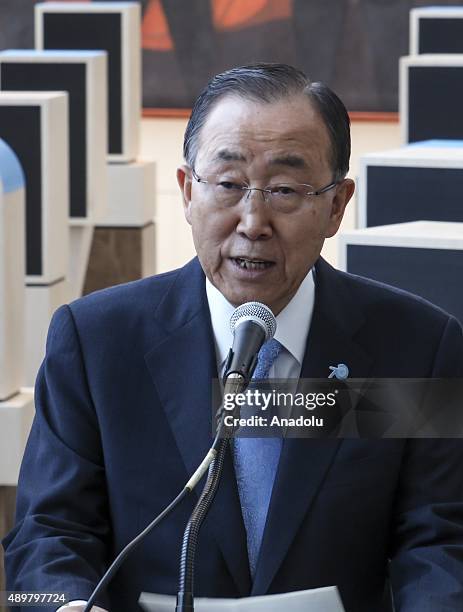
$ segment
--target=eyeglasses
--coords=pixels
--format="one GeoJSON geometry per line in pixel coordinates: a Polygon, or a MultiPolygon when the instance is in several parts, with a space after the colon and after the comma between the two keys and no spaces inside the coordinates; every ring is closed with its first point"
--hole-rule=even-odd
{"type": "Polygon", "coordinates": [[[192,176],[199,183],[208,185],[216,205],[225,208],[235,206],[243,197],[245,191],[248,198],[251,191],[258,191],[262,193],[263,198],[274,210],[285,213],[290,213],[299,209],[304,201],[313,196],[318,196],[332,189],[338,185],[338,181],[333,182],[317,190],[312,185],[288,182],[268,185],[264,188],[251,187],[245,183],[227,176],[225,173],[220,175],[214,174],[208,174],[200,178],[192,167],[192,176]]]}

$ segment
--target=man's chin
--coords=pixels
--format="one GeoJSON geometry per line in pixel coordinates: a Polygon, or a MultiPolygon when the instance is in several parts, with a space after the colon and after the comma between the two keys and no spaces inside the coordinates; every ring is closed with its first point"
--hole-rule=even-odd
{"type": "Polygon", "coordinates": [[[262,303],[266,305],[273,310],[272,305],[274,301],[271,296],[265,293],[260,292],[256,291],[223,291],[219,287],[219,289],[224,296],[233,306],[237,307],[247,302],[258,302],[262,303]]]}

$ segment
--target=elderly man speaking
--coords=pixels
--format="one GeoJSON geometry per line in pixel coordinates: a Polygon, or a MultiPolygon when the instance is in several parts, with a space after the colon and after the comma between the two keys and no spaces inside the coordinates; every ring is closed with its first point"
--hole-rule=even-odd
{"type": "MultiPolygon", "coordinates": [[[[349,118],[341,101],[326,85],[310,82],[302,72],[282,64],[257,64],[232,69],[213,78],[196,101],[185,135],[185,163],[177,172],[187,222],[191,225],[197,257],[179,270],[98,292],[60,308],[53,319],[36,389],[37,412],[21,470],[15,528],[4,541],[9,590],[64,591],[74,600],[87,600],[113,557],[173,499],[211,446],[211,380],[220,375],[232,340],[228,322],[235,307],[252,299],[266,304],[276,316],[278,325],[266,374],[280,378],[328,378],[332,364],[347,363],[352,377],[463,377],[463,332],[454,318],[423,300],[372,281],[336,271],[319,256],[325,239],[336,234],[355,186],[347,176],[350,152],[349,118]]],[[[229,445],[222,481],[201,533],[195,577],[195,595],[214,597],[242,597],[337,585],[347,612],[384,612],[392,610],[391,593],[396,612],[462,612],[463,600],[463,446],[460,440],[285,439],[263,448],[229,445]]],[[[97,603],[111,612],[136,610],[140,591],[176,594],[182,534],[196,500],[188,498],[135,549],[97,603]]]]}

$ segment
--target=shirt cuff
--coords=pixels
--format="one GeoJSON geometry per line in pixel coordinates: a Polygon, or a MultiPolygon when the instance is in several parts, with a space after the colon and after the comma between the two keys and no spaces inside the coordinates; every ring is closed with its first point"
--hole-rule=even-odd
{"type": "MultiPolygon", "coordinates": [[[[56,612],[83,612],[84,609],[88,601],[82,600],[73,600],[62,606],[58,608],[56,612]]],[[[92,606],[91,612],[108,612],[108,611],[98,606],[92,606]]]]}

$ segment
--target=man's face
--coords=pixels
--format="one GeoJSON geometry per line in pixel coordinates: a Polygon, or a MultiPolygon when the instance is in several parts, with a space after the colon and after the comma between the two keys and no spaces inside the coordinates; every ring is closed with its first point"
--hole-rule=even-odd
{"type": "MultiPolygon", "coordinates": [[[[347,179],[323,195],[306,197],[299,208],[291,213],[274,210],[259,191],[243,192],[243,197],[233,206],[225,208],[217,206],[211,184],[197,183],[186,165],[177,170],[178,181],[183,194],[185,215],[191,227],[196,250],[205,274],[230,303],[236,306],[248,301],[256,300],[267,304],[276,315],[287,305],[319,255],[325,238],[334,235],[338,229],[347,203],[354,192],[354,183],[347,179]]],[[[330,163],[331,145],[327,129],[322,119],[305,96],[299,95],[272,103],[259,103],[231,96],[223,98],[212,109],[200,133],[195,172],[201,178],[218,175],[261,188],[280,183],[306,183],[318,190],[333,181],[333,173],[330,163]]]]}

